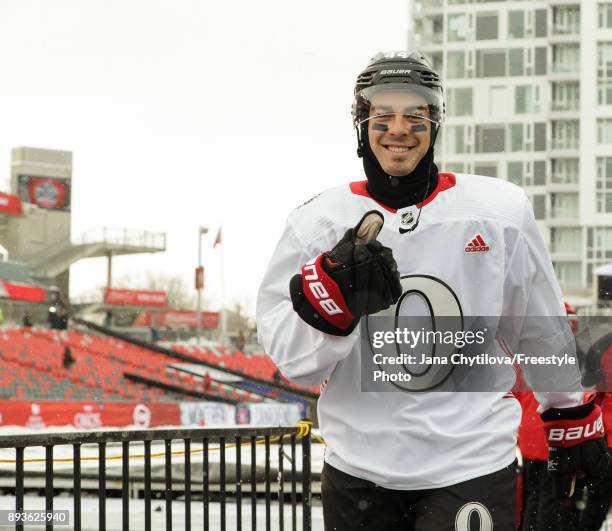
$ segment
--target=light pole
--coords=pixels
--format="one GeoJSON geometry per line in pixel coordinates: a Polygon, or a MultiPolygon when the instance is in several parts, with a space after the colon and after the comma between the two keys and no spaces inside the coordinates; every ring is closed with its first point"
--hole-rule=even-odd
{"type": "Polygon", "coordinates": [[[196,334],[197,344],[200,345],[201,329],[201,295],[203,287],[203,276],[202,253],[202,236],[208,233],[208,228],[206,227],[200,226],[198,230],[198,267],[196,271],[197,306],[196,319],[196,334]]]}

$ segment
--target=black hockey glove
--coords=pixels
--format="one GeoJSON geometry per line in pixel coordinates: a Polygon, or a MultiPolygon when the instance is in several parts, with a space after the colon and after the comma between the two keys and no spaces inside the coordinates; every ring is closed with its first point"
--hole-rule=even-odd
{"type": "Polygon", "coordinates": [[[290,282],[290,293],[294,309],[304,321],[320,331],[334,335],[345,336],[350,334],[356,326],[362,316],[376,313],[396,303],[402,291],[398,270],[391,250],[376,240],[384,222],[383,215],[376,211],[372,211],[365,214],[356,226],[348,230],[332,250],[320,255],[303,266],[301,273],[294,276],[290,282]]]}
{"type": "Polygon", "coordinates": [[[541,417],[543,421],[549,447],[548,470],[552,477],[556,499],[562,499],[571,497],[575,489],[576,482],[587,486],[601,482],[606,475],[609,463],[609,459],[603,433],[603,425],[601,408],[593,400],[580,406],[569,408],[552,408],[542,413],[541,417]]]}

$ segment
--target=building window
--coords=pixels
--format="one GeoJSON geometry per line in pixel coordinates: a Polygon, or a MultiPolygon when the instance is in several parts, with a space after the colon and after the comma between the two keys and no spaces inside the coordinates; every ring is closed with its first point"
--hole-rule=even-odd
{"type": "Polygon", "coordinates": [[[551,183],[558,184],[578,184],[579,166],[579,159],[573,158],[562,158],[560,159],[553,159],[551,166],[551,183]]]}
{"type": "Polygon", "coordinates": [[[546,123],[534,123],[534,151],[538,152],[546,150],[546,123]]]}
{"type": "Polygon", "coordinates": [[[455,88],[448,90],[448,102],[449,116],[471,116],[473,113],[473,100],[472,96],[473,88],[455,88]]]}
{"type": "Polygon", "coordinates": [[[510,137],[511,141],[510,150],[512,152],[525,151],[524,132],[524,127],[522,123],[518,124],[510,124],[510,137]]]}
{"type": "Polygon", "coordinates": [[[579,71],[580,53],[579,44],[558,44],[553,46],[553,73],[578,73],[579,71]]]}
{"type": "Polygon", "coordinates": [[[543,9],[536,9],[535,12],[535,38],[547,37],[547,10],[543,9]]]}
{"type": "Polygon", "coordinates": [[[547,75],[547,47],[536,47],[535,50],[535,75],[547,75]]]}
{"type": "Polygon", "coordinates": [[[498,39],[498,13],[478,13],[476,17],[476,40],[483,40],[498,39]]]}
{"type": "Polygon", "coordinates": [[[598,119],[597,124],[597,139],[598,143],[603,144],[612,144],[612,119],[598,119]]]}
{"type": "Polygon", "coordinates": [[[612,158],[608,157],[599,157],[597,161],[596,200],[597,210],[598,213],[612,213],[612,158]]]}
{"type": "Polygon", "coordinates": [[[612,259],[612,227],[589,227],[587,230],[587,246],[586,250],[587,258],[587,282],[592,283],[593,279],[592,268],[609,263],[612,259]]]}
{"type": "Polygon", "coordinates": [[[465,127],[461,124],[456,126],[448,126],[444,128],[446,152],[452,154],[461,154],[466,153],[465,142],[465,127]]]}
{"type": "Polygon", "coordinates": [[[582,229],[579,227],[571,227],[567,228],[551,228],[551,253],[565,253],[580,254],[582,250],[582,229]]]}
{"type": "Polygon", "coordinates": [[[497,125],[484,125],[482,126],[476,126],[475,131],[476,153],[499,153],[505,151],[505,127],[497,125]]]}
{"type": "Polygon", "coordinates": [[[447,54],[447,74],[449,79],[458,79],[465,78],[465,51],[448,51],[447,54]]]}
{"type": "Polygon", "coordinates": [[[582,270],[580,262],[553,262],[554,269],[559,282],[563,288],[574,287],[580,287],[582,283],[581,278],[582,270]]]}
{"type": "Polygon", "coordinates": [[[599,42],[597,50],[597,74],[599,79],[605,79],[612,78],[612,42],[599,42]]]}
{"type": "Polygon", "coordinates": [[[443,57],[441,52],[434,52],[427,54],[427,56],[430,60],[435,71],[437,72],[441,72],[443,68],[443,57]]]}
{"type": "Polygon", "coordinates": [[[523,169],[523,161],[509,161],[507,164],[507,180],[512,183],[518,186],[523,186],[523,176],[524,178],[523,169]]]}
{"type": "Polygon", "coordinates": [[[464,173],[465,169],[465,167],[463,163],[457,162],[447,162],[444,167],[446,172],[457,173],[464,173]]]}
{"type": "Polygon", "coordinates": [[[535,219],[539,220],[546,219],[546,196],[541,194],[537,195],[533,195],[532,204],[535,219]]]}
{"type": "Polygon", "coordinates": [[[491,77],[506,77],[506,50],[478,50],[476,55],[477,69],[477,76],[482,78],[491,77]]]}
{"type": "Polygon", "coordinates": [[[612,227],[592,227],[587,229],[587,259],[597,261],[612,259],[612,227]]]}
{"type": "Polygon", "coordinates": [[[598,16],[599,28],[603,29],[607,29],[612,28],[612,3],[601,3],[598,7],[598,16]]]}
{"type": "Polygon", "coordinates": [[[553,193],[551,196],[551,218],[558,219],[577,219],[579,211],[578,194],[576,193],[553,193]]]}
{"type": "Polygon", "coordinates": [[[557,111],[563,111],[578,110],[579,108],[580,90],[578,82],[552,82],[552,110],[557,111]]]}
{"type": "Polygon", "coordinates": [[[498,177],[497,163],[491,162],[481,162],[475,164],[474,171],[475,174],[494,178],[498,177]]]}
{"type": "Polygon", "coordinates": [[[557,120],[552,122],[552,133],[551,148],[564,150],[567,149],[578,149],[579,145],[579,120],[557,120]]]}
{"type": "Polygon", "coordinates": [[[468,16],[465,14],[453,14],[448,16],[448,28],[447,37],[449,42],[462,42],[467,40],[468,30],[468,16]]]}
{"type": "Polygon", "coordinates": [[[508,16],[508,34],[509,38],[514,39],[519,39],[524,38],[525,34],[525,15],[524,11],[509,11],[508,16]]]}
{"type": "Polygon", "coordinates": [[[524,48],[514,48],[508,50],[509,70],[509,76],[521,76],[525,74],[524,48]]]}
{"type": "Polygon", "coordinates": [[[536,186],[542,186],[546,184],[546,161],[540,160],[536,160],[533,164],[533,184],[536,186]]]}
{"type": "Polygon", "coordinates": [[[612,80],[607,80],[603,81],[598,81],[598,105],[612,105],[612,80]]]}
{"type": "Polygon", "coordinates": [[[559,6],[553,8],[553,26],[552,31],[554,35],[574,35],[579,33],[580,29],[580,7],[576,5],[574,6],[559,6]]]}
{"type": "Polygon", "coordinates": [[[530,113],[534,112],[534,87],[530,85],[520,85],[515,87],[515,114],[523,114],[530,113]]]}
{"type": "Polygon", "coordinates": [[[444,32],[444,20],[443,16],[435,16],[431,17],[423,17],[423,30],[422,37],[424,42],[430,44],[440,44],[443,42],[444,32]]]}

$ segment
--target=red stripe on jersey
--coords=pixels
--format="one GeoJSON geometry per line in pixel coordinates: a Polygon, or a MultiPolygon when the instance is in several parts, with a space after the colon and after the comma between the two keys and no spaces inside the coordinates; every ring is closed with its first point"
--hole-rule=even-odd
{"type": "Polygon", "coordinates": [[[447,172],[443,173],[438,173],[438,184],[436,188],[432,194],[424,201],[416,205],[417,208],[421,208],[429,203],[434,200],[439,193],[447,190],[454,187],[456,184],[456,176],[452,173],[447,172]]]}
{"type": "Polygon", "coordinates": [[[367,189],[367,180],[365,181],[361,181],[351,182],[349,185],[350,189],[353,194],[363,196],[369,198],[388,211],[395,214],[398,210],[387,206],[372,198],[367,189]]]}

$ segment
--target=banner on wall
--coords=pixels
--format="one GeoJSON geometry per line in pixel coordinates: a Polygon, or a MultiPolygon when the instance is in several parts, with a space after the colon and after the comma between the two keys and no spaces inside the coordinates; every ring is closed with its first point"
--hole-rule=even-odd
{"type": "Polygon", "coordinates": [[[303,408],[298,404],[260,403],[243,403],[238,406],[236,410],[236,424],[247,424],[253,426],[295,426],[303,417],[303,408]]]}
{"type": "Polygon", "coordinates": [[[110,427],[132,427],[145,428],[170,425],[175,426],[180,424],[180,413],[178,404],[148,403],[121,403],[115,402],[101,403],[87,402],[0,400],[0,426],[22,426],[34,429],[45,428],[51,426],[72,426],[82,430],[110,427]]]}
{"type": "MultiPolygon", "coordinates": [[[[150,326],[176,328],[196,328],[197,320],[197,312],[189,310],[179,310],[149,311],[148,310],[140,313],[132,326],[136,327],[143,326],[150,326]]],[[[201,328],[206,329],[215,329],[219,327],[219,312],[212,312],[204,311],[200,313],[201,328]]]]}
{"type": "Polygon", "coordinates": [[[210,402],[182,402],[180,405],[180,415],[181,425],[185,426],[189,425],[206,426],[213,425],[224,426],[235,424],[236,407],[229,404],[210,402]]]}
{"type": "Polygon", "coordinates": [[[0,213],[18,216],[22,214],[22,202],[21,197],[1,192],[0,193],[0,213]]]}
{"type": "Polygon", "coordinates": [[[104,302],[108,304],[135,306],[149,306],[162,307],[167,305],[167,295],[165,291],[135,290],[106,288],[104,302]]]}
{"type": "Polygon", "coordinates": [[[43,287],[34,285],[8,281],[4,280],[0,280],[0,298],[5,298],[11,300],[23,301],[39,303],[44,303],[46,300],[46,291],[43,287]]]}

